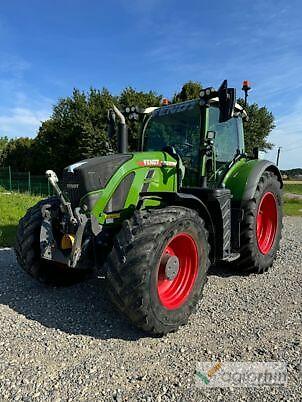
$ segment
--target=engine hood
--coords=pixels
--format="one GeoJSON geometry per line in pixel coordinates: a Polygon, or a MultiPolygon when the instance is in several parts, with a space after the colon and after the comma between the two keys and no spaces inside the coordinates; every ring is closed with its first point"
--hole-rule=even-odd
{"type": "Polygon", "coordinates": [[[110,179],[119,168],[123,164],[132,158],[134,154],[114,154],[112,155],[97,157],[80,161],[65,168],[63,171],[61,186],[63,191],[68,197],[73,207],[78,206],[81,198],[88,193],[94,191],[99,190],[105,187],[110,179]]]}

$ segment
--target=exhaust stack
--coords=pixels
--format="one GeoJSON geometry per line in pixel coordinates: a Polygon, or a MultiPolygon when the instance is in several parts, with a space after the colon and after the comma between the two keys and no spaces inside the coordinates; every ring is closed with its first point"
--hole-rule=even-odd
{"type": "Polygon", "coordinates": [[[113,104],[113,109],[120,121],[118,125],[117,142],[118,140],[118,152],[121,153],[128,153],[128,128],[126,122],[125,117],[117,107],[113,104]]]}

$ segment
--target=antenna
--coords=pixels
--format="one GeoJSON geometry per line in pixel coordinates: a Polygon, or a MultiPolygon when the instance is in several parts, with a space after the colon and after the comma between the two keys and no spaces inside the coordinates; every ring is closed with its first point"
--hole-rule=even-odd
{"type": "Polygon", "coordinates": [[[279,161],[281,149],[281,147],[278,147],[277,156],[276,165],[278,166],[279,165],[279,161]]]}

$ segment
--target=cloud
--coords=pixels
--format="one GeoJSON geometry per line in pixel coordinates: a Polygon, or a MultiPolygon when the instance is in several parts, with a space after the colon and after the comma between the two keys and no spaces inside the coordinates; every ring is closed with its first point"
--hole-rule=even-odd
{"type": "MultiPolygon", "coordinates": [[[[245,21],[242,24],[242,8],[233,9],[228,15],[228,21],[233,24],[233,29],[227,29],[228,25],[224,22],[219,30],[211,30],[207,24],[197,25],[186,19],[172,21],[167,30],[168,34],[160,29],[152,29],[155,33],[152,45],[145,50],[145,54],[151,65],[160,65],[165,74],[166,81],[173,77],[173,88],[177,84],[189,79],[200,80],[203,85],[218,85],[223,78],[228,78],[230,85],[235,85],[238,89],[242,79],[250,79],[254,90],[250,94],[250,101],[267,106],[273,113],[276,118],[277,128],[272,131],[269,140],[277,146],[264,157],[276,161],[277,147],[282,146],[280,165],[284,168],[302,167],[302,99],[299,94],[302,88],[301,73],[302,58],[301,51],[302,28],[299,18],[292,7],[284,6],[283,2],[277,0],[265,2],[258,0],[253,3],[245,21]]],[[[242,93],[238,90],[238,97],[242,93]]]]}
{"type": "Polygon", "coordinates": [[[266,159],[275,160],[277,152],[277,147],[281,146],[280,168],[287,169],[297,167],[302,167],[302,122],[301,118],[302,112],[302,97],[292,106],[292,111],[279,117],[276,122],[276,127],[269,136],[269,141],[274,143],[276,146],[274,150],[270,151],[264,156],[266,159]]]}
{"type": "Polygon", "coordinates": [[[5,111],[4,115],[0,113],[0,136],[17,137],[25,136],[32,137],[35,135],[42,121],[47,119],[49,116],[49,110],[33,110],[26,108],[17,107],[5,111]]]}
{"type": "Polygon", "coordinates": [[[14,74],[22,72],[28,70],[30,67],[30,63],[24,60],[17,57],[13,57],[11,56],[0,54],[1,59],[0,64],[0,73],[7,73],[14,74]]]}
{"type": "Polygon", "coordinates": [[[0,51],[0,72],[1,76],[0,83],[0,91],[1,95],[0,106],[0,136],[17,137],[25,136],[34,137],[42,121],[50,116],[52,100],[42,95],[34,88],[27,83],[26,76],[27,71],[31,69],[32,65],[26,60],[17,55],[4,53],[0,51]]]}
{"type": "Polygon", "coordinates": [[[1,73],[0,87],[10,85],[16,85],[24,78],[24,74],[31,68],[31,64],[27,61],[21,58],[16,55],[9,54],[0,51],[0,75],[1,73]]]}

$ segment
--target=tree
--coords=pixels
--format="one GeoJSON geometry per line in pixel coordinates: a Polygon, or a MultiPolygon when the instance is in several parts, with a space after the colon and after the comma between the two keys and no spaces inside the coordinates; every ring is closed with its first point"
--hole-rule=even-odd
{"type": "Polygon", "coordinates": [[[15,139],[11,139],[7,144],[5,148],[5,157],[4,162],[5,166],[11,166],[13,170],[20,171],[32,171],[33,166],[32,165],[33,158],[32,157],[32,149],[34,140],[30,138],[24,137],[15,139]]]}
{"type": "Polygon", "coordinates": [[[196,81],[187,81],[182,87],[181,91],[173,96],[172,103],[177,103],[193,99],[195,99],[199,98],[199,94],[202,87],[201,83],[196,81]]]}
{"type": "Polygon", "coordinates": [[[244,122],[245,144],[246,152],[250,155],[255,147],[259,147],[259,150],[264,151],[271,149],[274,146],[266,140],[271,131],[275,128],[274,117],[272,113],[265,106],[261,107],[256,103],[244,105],[244,100],[240,98],[236,101],[247,111],[248,116],[248,120],[244,122]]]}
{"type": "Polygon", "coordinates": [[[9,141],[8,137],[6,136],[2,137],[0,137],[0,167],[5,165],[4,164],[4,163],[6,155],[6,151],[7,145],[9,141]]]}
{"type": "Polygon", "coordinates": [[[106,155],[112,148],[114,144],[111,144],[107,134],[107,112],[117,100],[110,93],[105,87],[101,91],[94,89],[90,89],[90,91],[86,98],[86,104],[85,113],[82,119],[81,124],[82,131],[78,143],[78,159],[88,158],[99,155],[106,155]]]}
{"type": "Polygon", "coordinates": [[[116,100],[107,89],[97,90],[91,88],[87,94],[76,89],[74,89],[72,96],[60,99],[54,107],[52,116],[41,125],[38,135],[35,141],[35,148],[37,155],[35,170],[41,172],[52,166],[60,173],[64,167],[79,160],[89,158],[98,155],[106,155],[111,147],[107,135],[107,111],[116,100]]]}
{"type": "MultiPolygon", "coordinates": [[[[49,119],[42,123],[36,139],[33,152],[35,153],[35,171],[41,172],[52,166],[55,169],[60,173],[65,166],[80,160],[100,155],[107,155],[111,149],[116,150],[115,146],[116,142],[115,139],[109,140],[107,133],[107,111],[112,108],[113,102],[122,109],[129,105],[142,107],[153,106],[158,106],[162,97],[151,91],[147,92],[139,92],[130,87],[122,91],[119,97],[113,97],[105,87],[101,90],[92,89],[87,93],[74,89],[72,96],[60,99],[54,107],[52,115],[49,119]]],[[[138,127],[136,122],[129,123],[129,140],[130,150],[137,150],[137,139],[138,127]]]]}

